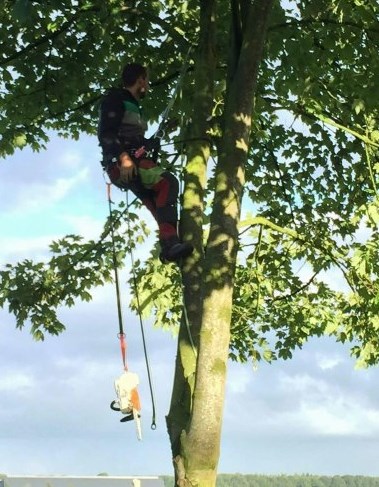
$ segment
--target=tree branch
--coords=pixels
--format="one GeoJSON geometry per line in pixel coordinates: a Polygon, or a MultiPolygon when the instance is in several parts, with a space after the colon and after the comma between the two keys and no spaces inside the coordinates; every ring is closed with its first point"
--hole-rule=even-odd
{"type": "Polygon", "coordinates": [[[280,296],[275,297],[271,299],[268,299],[267,302],[272,303],[276,301],[285,300],[291,298],[295,296],[305,289],[309,287],[316,277],[321,271],[321,269],[317,271],[311,276],[311,278],[305,284],[301,286],[291,293],[290,293],[280,296]]]}
{"type": "MultiPolygon", "coordinates": [[[[59,29],[42,37],[34,42],[27,45],[25,47],[4,59],[0,61],[0,66],[3,66],[26,54],[44,44],[53,40],[69,29],[76,21],[82,13],[93,12],[98,12],[101,10],[95,6],[91,8],[82,8],[73,14],[71,18],[64,22],[59,29]]],[[[151,14],[150,12],[124,6],[121,11],[124,13],[135,15],[144,20],[149,20],[151,23],[159,25],[168,34],[180,41],[184,41],[189,44],[183,35],[182,36],[174,26],[158,16],[151,14]]]]}
{"type": "Polygon", "coordinates": [[[0,66],[3,66],[18,58],[19,57],[24,55],[42,45],[49,42],[57,37],[69,29],[83,11],[88,11],[88,9],[85,10],[81,9],[76,12],[70,19],[63,23],[61,27],[56,31],[42,37],[36,41],[27,45],[22,49],[16,52],[7,58],[6,58],[0,62],[0,66]]]}
{"type": "Polygon", "coordinates": [[[267,30],[272,31],[289,27],[295,27],[304,25],[321,24],[329,24],[334,25],[337,27],[347,26],[351,27],[368,32],[379,33],[379,28],[368,27],[363,24],[359,24],[352,21],[348,21],[340,22],[336,20],[328,18],[305,18],[300,20],[288,22],[284,22],[279,24],[271,25],[267,30]]]}
{"type": "Polygon", "coordinates": [[[287,100],[283,100],[284,102],[267,97],[260,97],[270,105],[271,109],[278,110],[287,110],[296,115],[304,116],[312,120],[319,120],[325,124],[346,132],[368,145],[379,148],[379,144],[375,142],[365,135],[360,133],[355,129],[350,128],[342,124],[341,122],[331,118],[330,115],[319,113],[311,112],[302,105],[298,103],[292,103],[287,100]]]}
{"type": "Polygon", "coordinates": [[[321,244],[319,247],[314,247],[314,241],[307,239],[294,230],[276,224],[264,217],[258,216],[246,219],[240,222],[240,226],[255,226],[259,225],[267,227],[282,234],[287,235],[302,243],[307,247],[312,246],[320,251],[325,255],[329,257],[332,262],[340,269],[344,276],[346,281],[352,290],[354,291],[355,289],[354,285],[347,273],[347,267],[345,261],[347,257],[340,252],[334,249],[330,250],[323,248],[321,244]]]}
{"type": "Polygon", "coordinates": [[[153,24],[160,26],[164,31],[164,32],[168,34],[174,39],[180,40],[181,42],[185,42],[188,47],[190,42],[183,36],[175,26],[175,22],[169,23],[162,18],[149,12],[150,11],[141,10],[137,8],[131,8],[126,6],[121,9],[122,12],[126,12],[129,14],[135,15],[140,18],[144,21],[149,21],[153,24]]]}
{"type": "Polygon", "coordinates": [[[368,137],[365,135],[361,134],[355,130],[348,127],[336,121],[329,116],[325,115],[321,113],[310,112],[304,107],[297,105],[299,109],[299,114],[307,117],[313,119],[319,120],[327,125],[334,127],[347,133],[364,142],[365,144],[370,145],[376,148],[379,148],[379,144],[374,142],[368,137]]]}
{"type": "Polygon", "coordinates": [[[296,240],[304,241],[304,239],[294,230],[284,227],[278,225],[266,218],[261,216],[253,217],[241,221],[239,225],[240,227],[251,226],[258,226],[258,225],[267,227],[282,234],[287,235],[291,237],[296,240]]]}

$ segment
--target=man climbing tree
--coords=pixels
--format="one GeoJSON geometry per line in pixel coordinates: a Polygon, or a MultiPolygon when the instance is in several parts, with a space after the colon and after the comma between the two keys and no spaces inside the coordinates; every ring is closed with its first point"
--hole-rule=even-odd
{"type": "MultiPolygon", "coordinates": [[[[356,1],[202,0],[190,2],[104,2],[94,0],[79,6],[63,1],[59,16],[55,6],[27,2],[30,12],[25,13],[20,2],[12,9],[8,1],[1,16],[6,38],[1,64],[4,68],[0,120],[3,136],[0,146],[3,155],[25,144],[41,149],[49,128],[74,137],[83,131],[93,134],[96,105],[103,88],[118,77],[119,64],[132,56],[154,68],[155,95],[148,118],[155,121],[166,105],[189,44],[195,46],[176,112],[183,121],[180,140],[185,140],[184,192],[181,219],[184,240],[195,248],[178,275],[152,257],[136,267],[140,293],[144,298],[144,312],[155,310],[157,324],[179,324],[178,349],[172,398],[167,421],[178,486],[214,487],[217,469],[228,356],[243,361],[286,359],[312,335],[331,334],[338,340],[355,342],[351,352],[364,366],[379,362],[378,319],[379,246],[378,149],[379,6],[375,0],[356,1]],[[323,276],[331,270],[339,273],[349,291],[331,289],[323,276]],[[170,293],[169,305],[163,293],[153,292],[156,276],[165,281],[170,293]],[[308,269],[305,279],[295,269],[299,262],[308,269]],[[367,231],[363,243],[356,235],[363,226],[367,231]],[[72,75],[81,67],[81,78],[72,75]]],[[[20,327],[31,318],[34,337],[63,330],[54,309],[88,292],[94,283],[103,284],[109,275],[107,242],[88,242],[79,249],[69,237],[51,247],[66,257],[35,267],[27,262],[8,268],[2,275],[1,305],[8,303],[20,327]],[[24,290],[35,289],[32,299],[24,290]],[[85,270],[86,280],[76,269],[85,270]]],[[[121,165],[122,146],[110,154],[121,165]]],[[[127,156],[126,174],[135,170],[127,156]]]]}
{"type": "Polygon", "coordinates": [[[175,176],[158,166],[151,158],[147,158],[148,153],[159,148],[159,138],[144,139],[147,125],[143,118],[139,102],[148,93],[149,83],[147,69],[139,64],[133,63],[125,66],[122,73],[123,88],[111,90],[101,103],[98,137],[103,151],[103,166],[114,184],[122,189],[131,190],[151,212],[158,224],[161,249],[160,259],[164,262],[170,262],[179,261],[192,253],[193,248],[189,242],[180,242],[178,235],[177,201],[179,185],[175,176]]]}

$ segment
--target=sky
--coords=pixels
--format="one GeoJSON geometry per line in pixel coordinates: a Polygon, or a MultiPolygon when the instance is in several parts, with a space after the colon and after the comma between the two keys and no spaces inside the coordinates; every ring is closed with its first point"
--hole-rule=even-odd
{"type": "MultiPolygon", "coordinates": [[[[139,374],[142,409],[143,440],[138,442],[133,422],[120,424],[121,414],[110,410],[109,403],[115,399],[114,381],[123,371],[117,335],[118,327],[115,291],[112,285],[94,291],[94,300],[88,303],[79,302],[72,308],[60,310],[59,315],[67,330],[58,337],[47,337],[44,342],[33,341],[27,324],[23,330],[15,329],[15,319],[6,309],[0,310],[0,473],[11,475],[95,475],[106,472],[110,475],[155,475],[172,473],[170,448],[165,423],[169,406],[176,350],[175,338],[169,333],[154,329],[146,321],[145,332],[155,394],[157,429],[150,429],[152,410],[138,318],[128,310],[127,274],[123,274],[121,283],[125,330],[127,334],[129,370],[139,374]]],[[[379,476],[379,369],[355,370],[348,348],[328,338],[313,339],[294,355],[292,361],[253,365],[229,364],[219,473],[295,474],[304,473],[330,475],[342,474],[379,476]]],[[[45,151],[37,154],[25,149],[0,162],[0,267],[25,259],[47,259],[49,242],[70,233],[81,234],[88,238],[99,238],[108,211],[105,184],[99,162],[100,156],[96,138],[85,136],[75,142],[53,136],[45,151]]],[[[115,189],[112,196],[115,201],[124,197],[115,189]]],[[[339,276],[328,276],[331,281],[339,276]]]]}

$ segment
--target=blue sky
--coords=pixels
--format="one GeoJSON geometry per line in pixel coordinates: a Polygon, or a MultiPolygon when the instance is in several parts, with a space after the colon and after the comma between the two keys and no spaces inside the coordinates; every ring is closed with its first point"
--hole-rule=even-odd
{"type": "MultiPolygon", "coordinates": [[[[143,441],[138,443],[132,423],[119,423],[120,416],[108,407],[115,397],[113,382],[122,371],[117,332],[118,327],[114,288],[110,286],[94,291],[94,301],[59,311],[67,329],[60,337],[49,337],[40,344],[31,339],[27,325],[23,331],[15,330],[15,318],[4,310],[0,310],[0,472],[10,474],[49,474],[94,475],[104,471],[112,475],[171,474],[171,460],[165,420],[170,399],[176,344],[170,334],[145,325],[157,406],[157,430],[150,430],[151,408],[138,319],[127,310],[128,291],[122,274],[124,315],[129,348],[129,368],[140,375],[140,392],[143,410],[143,441]]],[[[251,365],[230,364],[226,399],[222,446],[219,471],[227,473],[295,473],[379,475],[379,408],[378,369],[356,370],[347,348],[327,338],[312,340],[288,362],[277,362],[272,365],[260,364],[255,371],[251,365]]],[[[104,181],[99,163],[100,154],[95,137],[82,137],[78,143],[53,137],[46,151],[37,154],[26,149],[0,162],[0,194],[2,210],[0,217],[0,265],[28,258],[41,259],[48,257],[48,243],[69,233],[79,233],[89,238],[98,238],[108,211],[104,181]]],[[[114,190],[113,197],[116,201],[123,197],[114,190]]],[[[339,277],[329,275],[330,282],[339,277]]]]}

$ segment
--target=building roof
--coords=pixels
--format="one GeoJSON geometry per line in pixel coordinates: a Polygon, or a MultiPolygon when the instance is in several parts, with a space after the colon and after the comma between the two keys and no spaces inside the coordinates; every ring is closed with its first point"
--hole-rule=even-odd
{"type": "Polygon", "coordinates": [[[9,475],[0,480],[0,487],[164,487],[164,480],[151,476],[138,476],[134,477],[130,476],[81,476],[23,476],[9,475]]]}

